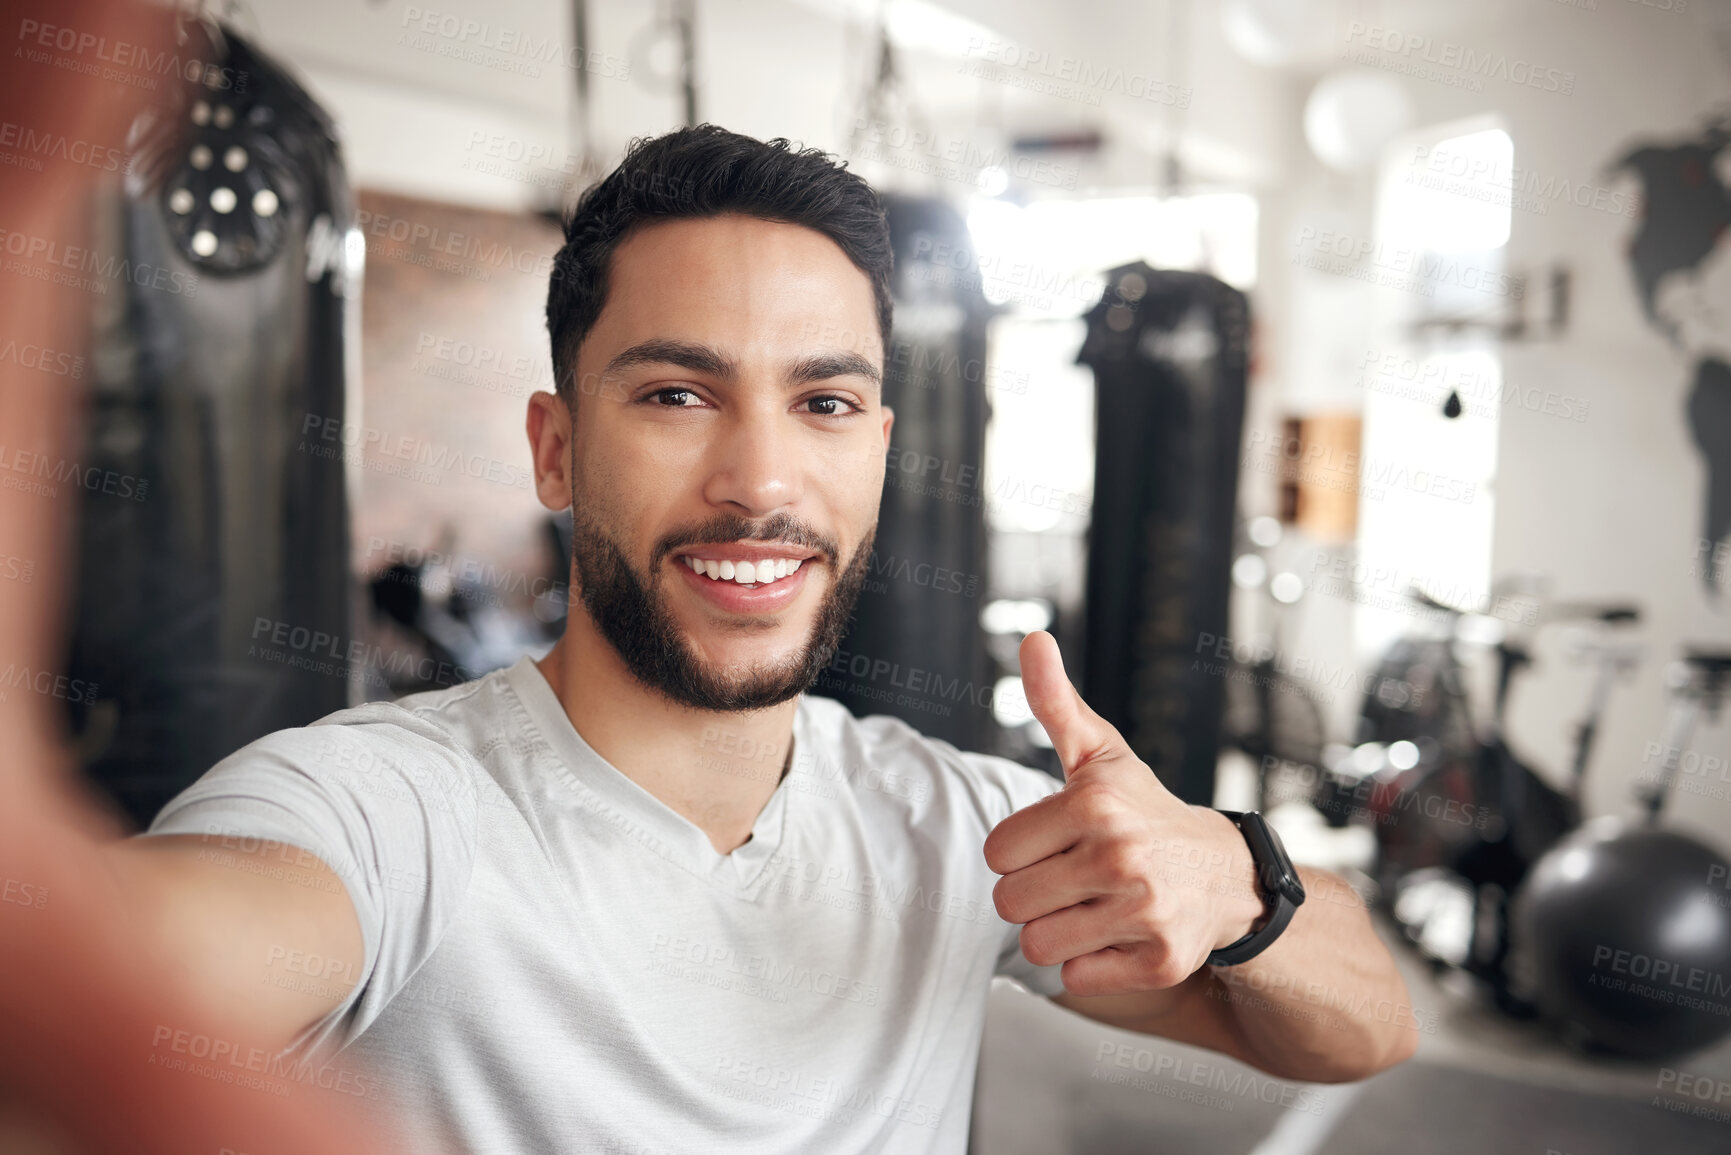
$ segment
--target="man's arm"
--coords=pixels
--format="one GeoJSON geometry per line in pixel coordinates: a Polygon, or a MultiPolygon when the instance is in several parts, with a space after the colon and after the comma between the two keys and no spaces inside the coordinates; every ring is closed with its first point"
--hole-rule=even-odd
{"type": "Polygon", "coordinates": [[[180,980],[184,995],[218,1021],[230,1023],[246,1037],[284,1046],[342,1002],[357,983],[364,961],[364,941],[355,909],[338,874],[308,851],[268,840],[212,835],[137,836],[103,844],[97,852],[134,923],[135,941],[180,980]]]}
{"type": "Polygon", "coordinates": [[[1030,707],[1051,739],[1066,773],[1064,788],[1004,818],[989,834],[984,849],[987,866],[1001,876],[993,900],[1004,920],[1021,924],[1021,954],[1035,966],[1061,965],[1065,993],[1055,1001],[1105,1022],[1218,1049],[1281,1077],[1318,1082],[1361,1079],[1412,1055],[1416,1041],[1404,982],[1352,889],[1334,875],[1307,871],[1305,881],[1314,888],[1280,937],[1255,959],[1236,967],[1207,967],[1209,954],[1242,938],[1267,912],[1248,845],[1235,824],[1215,810],[1185,804],[1171,794],[1116,730],[1088,707],[1065,676],[1055,640],[1041,630],[1026,637],[1021,650],[1022,679],[1030,707]]]}
{"type": "Polygon", "coordinates": [[[1251,961],[1232,967],[1202,967],[1176,986],[1121,995],[1085,996],[1062,992],[1051,1001],[1105,1024],[1217,1050],[1281,1078],[1328,1084],[1362,1079],[1408,1059],[1415,1051],[1421,1023],[1401,979],[1354,889],[1336,874],[1300,867],[1307,897],[1277,941],[1251,961]]]}

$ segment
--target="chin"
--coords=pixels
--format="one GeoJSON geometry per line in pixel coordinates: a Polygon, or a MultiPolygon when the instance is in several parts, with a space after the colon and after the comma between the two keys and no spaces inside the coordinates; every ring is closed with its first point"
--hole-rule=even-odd
{"type": "Polygon", "coordinates": [[[754,670],[777,667],[797,661],[801,658],[808,643],[811,627],[809,622],[801,622],[797,628],[791,623],[780,622],[747,621],[725,625],[708,625],[685,632],[684,639],[689,650],[704,668],[718,675],[733,677],[743,676],[754,670]]]}

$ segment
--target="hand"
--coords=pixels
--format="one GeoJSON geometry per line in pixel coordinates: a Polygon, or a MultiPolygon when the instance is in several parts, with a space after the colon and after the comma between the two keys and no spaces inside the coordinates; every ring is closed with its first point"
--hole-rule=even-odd
{"type": "Polygon", "coordinates": [[[1174,987],[1204,965],[1209,952],[1242,938],[1266,912],[1248,846],[1235,824],[1216,811],[1181,803],[1131,750],[1119,732],[1090,709],[1066,677],[1056,641],[1044,631],[1028,635],[1020,651],[1023,684],[1031,710],[1050,736],[1066,774],[1063,789],[1001,821],[985,841],[986,862],[1001,878],[993,890],[996,909],[1007,922],[1020,923],[1022,953],[1037,966],[1063,964],[1062,980],[1069,993],[1091,997],[1174,987]]]}

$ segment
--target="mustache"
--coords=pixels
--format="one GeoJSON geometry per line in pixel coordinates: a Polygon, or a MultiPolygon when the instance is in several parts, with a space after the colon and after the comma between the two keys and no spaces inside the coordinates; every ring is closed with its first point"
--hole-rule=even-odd
{"type": "Polygon", "coordinates": [[[657,572],[660,562],[669,554],[688,545],[734,541],[778,541],[813,550],[821,554],[833,570],[838,563],[839,547],[834,540],[784,510],[759,522],[732,514],[719,514],[700,523],[671,532],[658,541],[651,559],[651,572],[657,572]]]}

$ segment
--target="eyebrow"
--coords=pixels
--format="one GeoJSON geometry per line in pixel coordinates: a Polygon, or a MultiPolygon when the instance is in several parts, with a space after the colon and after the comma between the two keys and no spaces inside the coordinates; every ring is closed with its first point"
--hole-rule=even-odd
{"type": "MultiPolygon", "coordinates": [[[[737,362],[713,347],[698,343],[661,338],[652,338],[628,347],[612,358],[603,371],[604,376],[629,368],[644,365],[671,365],[730,381],[738,377],[737,362]]],[[[810,354],[795,361],[787,372],[787,384],[794,386],[845,376],[862,376],[881,388],[883,375],[870,360],[859,354],[845,351],[810,354]]]]}
{"type": "Polygon", "coordinates": [[[871,361],[859,354],[845,351],[816,354],[798,359],[791,368],[787,376],[789,385],[800,385],[845,376],[862,376],[881,388],[882,380],[881,373],[871,361]]]}

